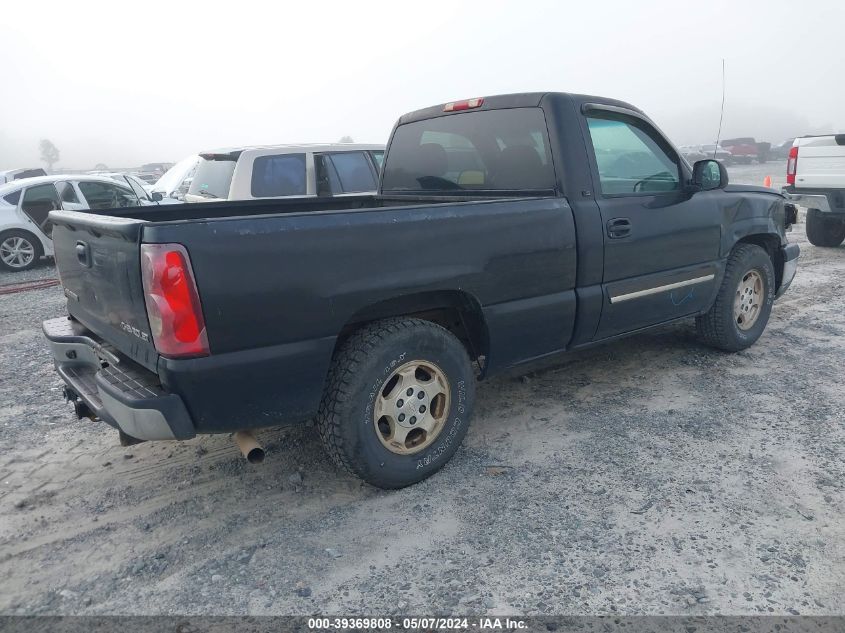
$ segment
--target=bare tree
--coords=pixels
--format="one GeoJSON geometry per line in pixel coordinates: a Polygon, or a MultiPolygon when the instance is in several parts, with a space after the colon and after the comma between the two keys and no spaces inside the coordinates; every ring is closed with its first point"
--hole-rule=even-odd
{"type": "Polygon", "coordinates": [[[348,135],[344,135],[346,136],[342,136],[338,142],[341,143],[354,143],[354,141],[352,137],[348,135]]]}
{"type": "Polygon", "coordinates": [[[52,172],[53,165],[59,161],[60,157],[60,150],[48,139],[42,139],[39,144],[41,161],[46,163],[48,167],[48,171],[52,172]]]}

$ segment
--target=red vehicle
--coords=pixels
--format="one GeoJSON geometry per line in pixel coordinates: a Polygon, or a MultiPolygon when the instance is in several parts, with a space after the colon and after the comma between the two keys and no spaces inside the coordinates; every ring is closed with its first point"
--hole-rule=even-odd
{"type": "Polygon", "coordinates": [[[725,149],[732,153],[729,162],[734,163],[749,164],[754,161],[758,160],[758,145],[754,138],[746,137],[724,140],[720,144],[725,149]]]}

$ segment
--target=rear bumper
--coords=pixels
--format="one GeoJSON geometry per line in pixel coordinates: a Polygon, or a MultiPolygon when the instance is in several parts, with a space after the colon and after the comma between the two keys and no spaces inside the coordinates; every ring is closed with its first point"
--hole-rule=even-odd
{"type": "Polygon", "coordinates": [[[43,321],[42,328],[50,346],[57,372],[75,396],[85,402],[97,418],[133,437],[144,440],[188,439],[196,434],[189,414],[181,398],[164,390],[157,375],[113,351],[99,342],[81,324],[64,317],[43,321]]]}
{"type": "Polygon", "coordinates": [[[808,208],[817,209],[824,213],[845,214],[845,193],[841,190],[827,190],[819,189],[807,190],[797,189],[792,185],[782,188],[782,194],[792,203],[808,208]]]}
{"type": "Polygon", "coordinates": [[[780,249],[783,259],[783,270],[781,282],[776,294],[777,299],[787,291],[793,280],[797,271],[798,260],[800,253],[800,247],[796,244],[788,244],[780,249]]]}

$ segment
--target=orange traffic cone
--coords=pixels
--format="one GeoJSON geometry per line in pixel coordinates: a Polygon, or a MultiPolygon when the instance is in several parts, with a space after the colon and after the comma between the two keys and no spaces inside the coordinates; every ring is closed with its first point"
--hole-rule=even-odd
{"type": "Polygon", "coordinates": [[[764,187],[772,188],[772,176],[768,175],[764,177],[763,183],[764,187]]]}

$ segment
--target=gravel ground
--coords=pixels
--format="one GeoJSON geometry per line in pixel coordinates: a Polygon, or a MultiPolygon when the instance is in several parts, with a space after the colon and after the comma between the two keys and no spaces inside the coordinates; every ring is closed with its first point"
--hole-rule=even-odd
{"type": "MultiPolygon", "coordinates": [[[[766,334],[750,350],[734,355],[714,351],[696,342],[689,322],[574,355],[529,375],[496,378],[479,386],[476,417],[463,446],[452,462],[430,480],[398,492],[377,491],[334,469],[322,451],[313,426],[262,432],[269,457],[262,466],[248,466],[224,435],[120,448],[116,433],[101,423],[75,420],[64,401],[40,332],[40,320],[63,313],[63,297],[56,287],[0,297],[0,614],[332,614],[463,613],[486,614],[842,614],[845,579],[845,440],[842,379],[845,344],[845,248],[819,249],[808,245],[801,224],[791,235],[803,247],[798,276],[790,292],[777,303],[766,334]]],[[[46,264],[26,274],[0,274],[0,284],[56,276],[46,264]]]]}

